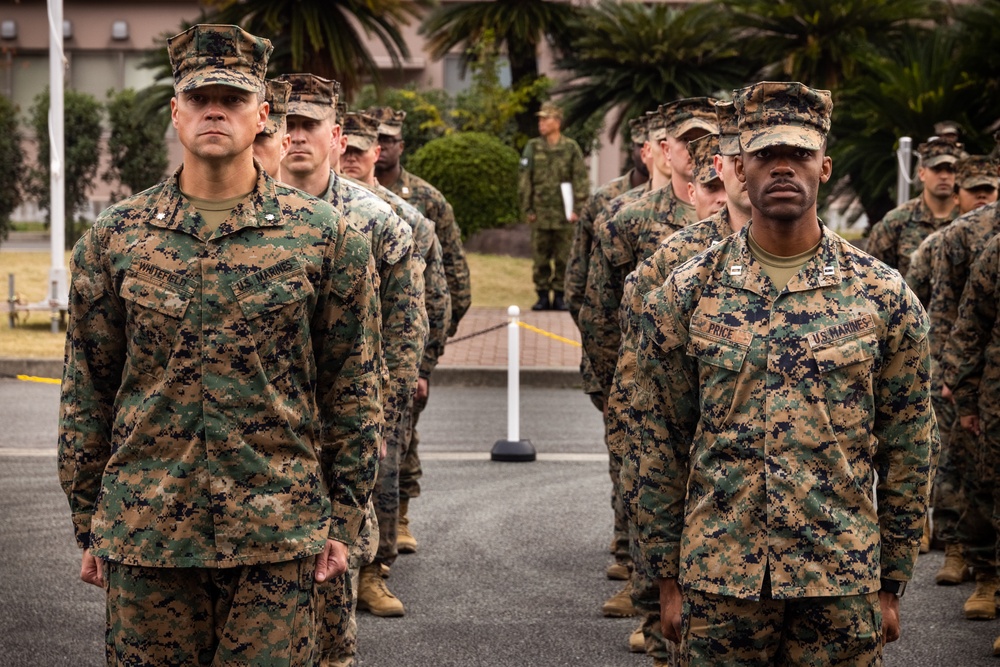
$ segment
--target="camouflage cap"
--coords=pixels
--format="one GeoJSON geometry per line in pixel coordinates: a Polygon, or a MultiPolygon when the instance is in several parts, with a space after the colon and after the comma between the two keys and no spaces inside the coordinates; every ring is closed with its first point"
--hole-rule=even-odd
{"type": "Polygon", "coordinates": [[[289,98],[288,115],[301,116],[316,120],[322,120],[331,119],[334,115],[340,91],[339,82],[307,73],[281,74],[277,79],[291,83],[291,93],[289,98]]]}
{"type": "Polygon", "coordinates": [[[648,122],[647,117],[642,116],[629,120],[630,139],[633,144],[644,144],[648,139],[648,122]]]}
{"type": "Polygon", "coordinates": [[[342,122],[343,133],[347,140],[347,146],[362,151],[367,151],[377,142],[379,125],[379,121],[374,117],[362,112],[349,112],[344,115],[342,122]]]}
{"type": "Polygon", "coordinates": [[[366,114],[374,117],[379,121],[378,134],[395,138],[402,138],[403,124],[406,116],[406,112],[401,110],[397,111],[389,107],[369,107],[365,112],[366,114]]]}
{"type": "Polygon", "coordinates": [[[543,117],[556,118],[562,121],[563,115],[563,111],[559,106],[552,102],[546,102],[541,105],[540,111],[536,115],[539,117],[543,117]]]}
{"type": "Polygon", "coordinates": [[[953,164],[962,158],[967,156],[963,144],[940,138],[934,138],[919,145],[917,151],[920,158],[920,166],[930,168],[947,163],[953,164]]]}
{"type": "Polygon", "coordinates": [[[987,156],[981,155],[974,155],[961,158],[955,163],[956,175],[956,183],[960,188],[968,190],[980,186],[988,185],[994,188],[1000,187],[1000,176],[997,162],[987,156]]]}
{"type": "Polygon", "coordinates": [[[738,119],[733,101],[724,101],[720,100],[715,102],[715,109],[719,126],[719,137],[720,153],[725,156],[734,156],[740,154],[738,119]]]}
{"type": "Polygon", "coordinates": [[[713,98],[705,97],[679,99],[667,104],[661,105],[658,110],[663,119],[667,135],[673,137],[680,137],[693,129],[701,129],[708,133],[718,133],[719,129],[715,110],[713,104],[713,98]]]}
{"type": "Polygon", "coordinates": [[[174,78],[174,90],[178,93],[209,85],[223,85],[258,93],[263,92],[268,59],[273,49],[270,40],[252,35],[237,26],[232,25],[198,24],[179,34],[167,39],[167,47],[174,78]]]}
{"type": "Polygon", "coordinates": [[[688,142],[687,148],[692,160],[694,182],[701,184],[705,184],[719,178],[714,162],[714,156],[720,153],[720,136],[716,134],[708,134],[688,142]]]}
{"type": "Polygon", "coordinates": [[[265,99],[269,105],[268,117],[263,130],[258,134],[269,136],[276,134],[284,123],[287,112],[289,96],[291,91],[291,86],[288,82],[275,79],[268,79],[265,83],[265,99]]]}
{"type": "Polygon", "coordinates": [[[738,116],[741,148],[748,152],[754,152],[770,146],[784,145],[819,151],[830,128],[830,121],[833,104],[830,91],[810,88],[798,82],[759,82],[734,92],[734,103],[738,116]]]}
{"type": "Polygon", "coordinates": [[[941,121],[933,125],[934,134],[938,136],[954,135],[957,141],[957,139],[961,132],[961,127],[956,121],[941,121]]]}
{"type": "Polygon", "coordinates": [[[648,141],[653,142],[658,142],[666,139],[666,131],[663,118],[658,111],[650,111],[645,114],[647,125],[647,133],[648,141]]]}

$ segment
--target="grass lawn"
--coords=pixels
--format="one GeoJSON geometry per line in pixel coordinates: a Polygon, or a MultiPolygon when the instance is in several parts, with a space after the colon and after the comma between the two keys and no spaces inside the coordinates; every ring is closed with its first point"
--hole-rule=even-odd
{"type": "MultiPolygon", "coordinates": [[[[523,310],[529,309],[536,299],[531,279],[531,260],[469,253],[468,258],[472,280],[472,307],[506,308],[511,305],[517,305],[523,310]]],[[[50,316],[48,312],[36,312],[20,315],[18,326],[11,329],[5,311],[0,326],[0,357],[33,358],[63,358],[64,335],[50,333],[50,316]]],[[[11,273],[15,274],[17,292],[30,304],[46,299],[49,265],[49,252],[4,251],[0,247],[0,276],[3,286],[2,300],[7,301],[7,276],[11,273]]]]}

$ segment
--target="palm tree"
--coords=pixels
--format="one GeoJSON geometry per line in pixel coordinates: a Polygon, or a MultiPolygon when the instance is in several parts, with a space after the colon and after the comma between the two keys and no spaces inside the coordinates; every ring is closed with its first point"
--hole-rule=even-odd
{"type": "Polygon", "coordinates": [[[365,45],[359,30],[370,36],[374,34],[383,45],[396,67],[410,54],[399,28],[434,4],[434,0],[215,0],[208,3],[209,21],[240,25],[249,32],[270,38],[275,47],[271,60],[271,70],[279,72],[309,72],[339,81],[347,97],[352,97],[367,76],[378,81],[378,67],[365,45]]]}
{"type": "Polygon", "coordinates": [[[609,136],[614,136],[624,121],[656,108],[659,104],[686,97],[710,95],[744,85],[758,66],[747,60],[719,27],[717,9],[710,5],[695,5],[682,10],[659,4],[649,6],[639,3],[604,0],[599,4],[583,11],[575,37],[556,63],[557,68],[568,73],[569,77],[556,91],[566,94],[567,123],[615,112],[608,127],[609,136]]]}
{"type": "MultiPolygon", "coordinates": [[[[443,5],[429,14],[420,26],[420,33],[428,37],[428,49],[433,58],[440,59],[457,47],[461,48],[466,63],[475,58],[475,46],[480,43],[487,31],[492,31],[498,43],[505,47],[510,66],[512,82],[515,87],[530,85],[539,78],[537,58],[538,46],[544,38],[557,45],[565,42],[570,24],[578,9],[569,3],[546,0],[497,0],[467,2],[443,5]]],[[[536,100],[517,118],[520,131],[527,135],[535,134],[534,115],[540,103],[536,100]]]]}
{"type": "Polygon", "coordinates": [[[853,75],[859,58],[879,45],[893,42],[907,27],[931,20],[944,18],[947,6],[938,0],[805,0],[716,0],[717,5],[724,8],[735,39],[742,41],[742,50],[752,58],[767,63],[756,78],[800,81],[810,86],[834,90],[853,75]]]}

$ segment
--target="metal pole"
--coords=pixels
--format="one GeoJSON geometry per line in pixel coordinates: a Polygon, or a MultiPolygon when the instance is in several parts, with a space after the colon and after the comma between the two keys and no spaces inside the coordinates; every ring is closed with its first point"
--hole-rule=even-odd
{"type": "Polygon", "coordinates": [[[530,441],[520,439],[519,434],[519,318],[520,310],[515,304],[507,308],[510,319],[508,326],[508,349],[507,400],[508,404],[507,439],[497,441],[491,451],[491,461],[527,462],[536,460],[536,452],[530,441]]]}
{"type": "Polygon", "coordinates": [[[912,158],[912,139],[909,137],[901,137],[899,141],[899,147],[897,151],[898,164],[897,185],[897,206],[901,205],[910,199],[911,166],[912,158]]]}
{"type": "Polygon", "coordinates": [[[51,252],[49,301],[52,308],[51,332],[59,333],[60,311],[68,301],[68,288],[65,264],[65,198],[64,165],[64,62],[62,28],[63,21],[62,0],[48,0],[49,35],[50,105],[48,122],[50,141],[50,248],[51,252]]]}

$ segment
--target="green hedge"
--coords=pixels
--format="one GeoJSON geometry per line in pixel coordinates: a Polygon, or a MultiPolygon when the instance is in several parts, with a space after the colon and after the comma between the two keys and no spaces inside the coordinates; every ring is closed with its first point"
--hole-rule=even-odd
{"type": "Polygon", "coordinates": [[[457,222],[465,238],[480,230],[510,224],[519,220],[517,185],[519,157],[515,151],[493,136],[483,133],[456,133],[433,140],[412,155],[407,168],[428,181],[440,190],[453,206],[457,222]]]}

